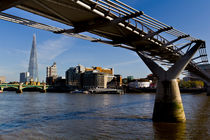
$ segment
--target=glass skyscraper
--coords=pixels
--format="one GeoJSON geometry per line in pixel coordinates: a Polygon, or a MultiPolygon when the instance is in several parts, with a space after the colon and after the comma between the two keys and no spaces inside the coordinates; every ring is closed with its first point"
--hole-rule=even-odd
{"type": "Polygon", "coordinates": [[[37,57],[36,42],[36,36],[34,33],[33,38],[32,47],[30,55],[29,66],[28,70],[29,74],[29,79],[31,80],[32,78],[34,82],[35,80],[37,83],[38,79],[38,68],[37,57]]]}

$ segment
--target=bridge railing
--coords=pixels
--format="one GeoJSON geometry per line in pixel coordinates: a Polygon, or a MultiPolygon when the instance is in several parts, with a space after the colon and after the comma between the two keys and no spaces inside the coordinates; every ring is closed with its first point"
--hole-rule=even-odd
{"type": "MultiPolygon", "coordinates": [[[[89,0],[97,6],[95,7],[99,6],[105,10],[108,12],[106,13],[111,13],[108,15],[114,15],[116,17],[127,16],[125,15],[134,14],[135,12],[139,12],[138,10],[134,11],[132,11],[122,5],[114,3],[113,1],[107,0],[89,0]]],[[[153,30],[147,26],[150,26],[156,29],[158,29],[158,26],[157,26],[151,22],[141,17],[135,17],[137,18],[132,18],[126,21],[126,23],[124,25],[125,27],[129,25],[130,24],[132,24],[134,28],[132,30],[138,34],[140,33],[136,30],[138,29],[141,29],[141,31],[147,34],[151,32],[153,32],[153,30]]],[[[165,43],[169,42],[168,40],[163,37],[159,35],[155,35],[153,38],[157,39],[159,41],[164,44],[165,43]]],[[[145,35],[143,34],[139,34],[143,37],[145,35]]],[[[145,15],[144,13],[142,16],[145,15]]]]}
{"type": "MultiPolygon", "coordinates": [[[[137,17],[133,18],[130,19],[125,22],[124,25],[126,28],[130,23],[135,28],[131,29],[136,33],[143,37],[146,34],[140,34],[140,32],[138,32],[138,29],[147,34],[154,31],[154,30],[158,30],[171,27],[171,26],[165,24],[143,13],[143,14],[137,17]]],[[[100,6],[98,7],[100,7],[107,11],[107,13],[114,18],[115,18],[128,15],[131,14],[133,14],[140,11],[133,8],[118,0],[87,0],[95,4],[94,7],[100,6]]],[[[199,49],[199,52],[201,60],[202,61],[198,63],[208,63],[208,60],[206,51],[206,47],[205,45],[199,49]]],[[[165,33],[175,36],[176,37],[184,36],[188,35],[176,29],[172,28],[171,30],[165,31],[165,33]]],[[[163,44],[167,44],[169,41],[161,35],[158,34],[152,37],[160,42],[154,42],[158,44],[160,43],[163,44]]],[[[172,45],[171,49],[169,46],[170,51],[179,50],[177,53],[181,54],[179,55],[184,55],[185,53],[176,46],[172,44],[172,45]]],[[[184,38],[187,41],[192,41],[199,40],[191,36],[184,38]]],[[[198,62],[192,61],[192,63],[196,64],[198,62]]]]}

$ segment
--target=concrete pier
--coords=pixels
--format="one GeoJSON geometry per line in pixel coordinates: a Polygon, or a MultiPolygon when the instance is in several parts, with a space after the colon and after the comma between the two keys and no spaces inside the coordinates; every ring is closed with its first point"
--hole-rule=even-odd
{"type": "Polygon", "coordinates": [[[210,85],[208,83],[207,86],[207,96],[210,96],[210,85]]]}
{"type": "Polygon", "coordinates": [[[182,104],[182,100],[180,94],[180,92],[178,84],[177,79],[173,79],[169,81],[159,81],[158,83],[156,96],[153,114],[153,121],[158,122],[185,122],[186,118],[185,117],[184,109],[182,104]]]}
{"type": "Polygon", "coordinates": [[[185,68],[191,60],[193,56],[197,51],[200,47],[202,43],[202,41],[195,41],[196,44],[179,59],[175,62],[173,66],[172,66],[166,71],[156,63],[150,58],[148,57],[143,53],[136,51],[139,56],[153,73],[153,74],[157,76],[158,80],[156,95],[153,113],[153,121],[158,122],[185,122],[186,120],[183,106],[177,79],[181,73],[185,68]]]}
{"type": "Polygon", "coordinates": [[[2,87],[0,87],[0,93],[3,93],[4,88],[2,87]]]}
{"type": "Polygon", "coordinates": [[[22,84],[19,84],[18,89],[17,88],[16,93],[22,93],[23,92],[22,88],[22,84]]]}
{"type": "Polygon", "coordinates": [[[45,84],[42,86],[41,92],[44,93],[48,92],[47,91],[47,88],[45,84]]]}

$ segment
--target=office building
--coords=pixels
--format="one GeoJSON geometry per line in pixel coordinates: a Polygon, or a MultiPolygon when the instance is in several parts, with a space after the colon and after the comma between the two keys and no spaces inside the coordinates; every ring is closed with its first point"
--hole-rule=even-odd
{"type": "Polygon", "coordinates": [[[54,62],[52,66],[48,66],[46,69],[46,73],[47,77],[57,77],[57,73],[56,62],[54,62]]]}
{"type": "Polygon", "coordinates": [[[53,85],[54,84],[56,79],[57,79],[58,75],[57,77],[57,69],[55,61],[52,66],[48,66],[46,69],[46,83],[49,85],[53,85]]]}
{"type": "Polygon", "coordinates": [[[107,85],[109,74],[99,72],[95,70],[93,71],[86,71],[83,75],[83,88],[86,89],[101,88],[107,88],[107,85]]]}
{"type": "Polygon", "coordinates": [[[30,82],[29,81],[29,76],[30,76],[29,72],[24,72],[20,73],[20,83],[30,82]]]}
{"type": "Polygon", "coordinates": [[[81,77],[82,79],[82,73],[86,72],[85,71],[85,67],[81,65],[79,65],[75,67],[70,67],[66,72],[66,79],[67,85],[75,86],[76,87],[81,88],[82,86],[82,82],[81,77]]]}
{"type": "Polygon", "coordinates": [[[114,75],[114,76],[111,81],[107,83],[107,87],[110,88],[117,88],[115,89],[122,87],[122,76],[120,75],[114,75]]]}
{"type": "Polygon", "coordinates": [[[114,76],[113,75],[114,71],[113,68],[105,68],[97,67],[87,68],[81,65],[79,65],[75,67],[70,67],[66,72],[66,77],[67,85],[75,86],[75,87],[88,89],[93,88],[107,88],[107,83],[111,81],[112,80],[114,76]]]}

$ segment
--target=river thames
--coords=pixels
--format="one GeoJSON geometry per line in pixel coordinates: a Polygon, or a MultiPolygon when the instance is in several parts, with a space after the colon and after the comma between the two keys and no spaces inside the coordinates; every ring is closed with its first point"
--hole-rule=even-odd
{"type": "Polygon", "coordinates": [[[72,94],[58,93],[52,93],[24,92],[21,94],[17,94],[14,92],[5,92],[0,95],[0,140],[62,140],[74,140],[83,139],[87,140],[104,139],[146,139],[150,140],[155,139],[159,140],[166,139],[210,139],[210,97],[207,97],[205,93],[201,94],[182,94],[182,97],[187,123],[152,123],[152,116],[155,94],[136,94],[114,95],[106,95],[108,94],[98,95],[72,94]]]}

